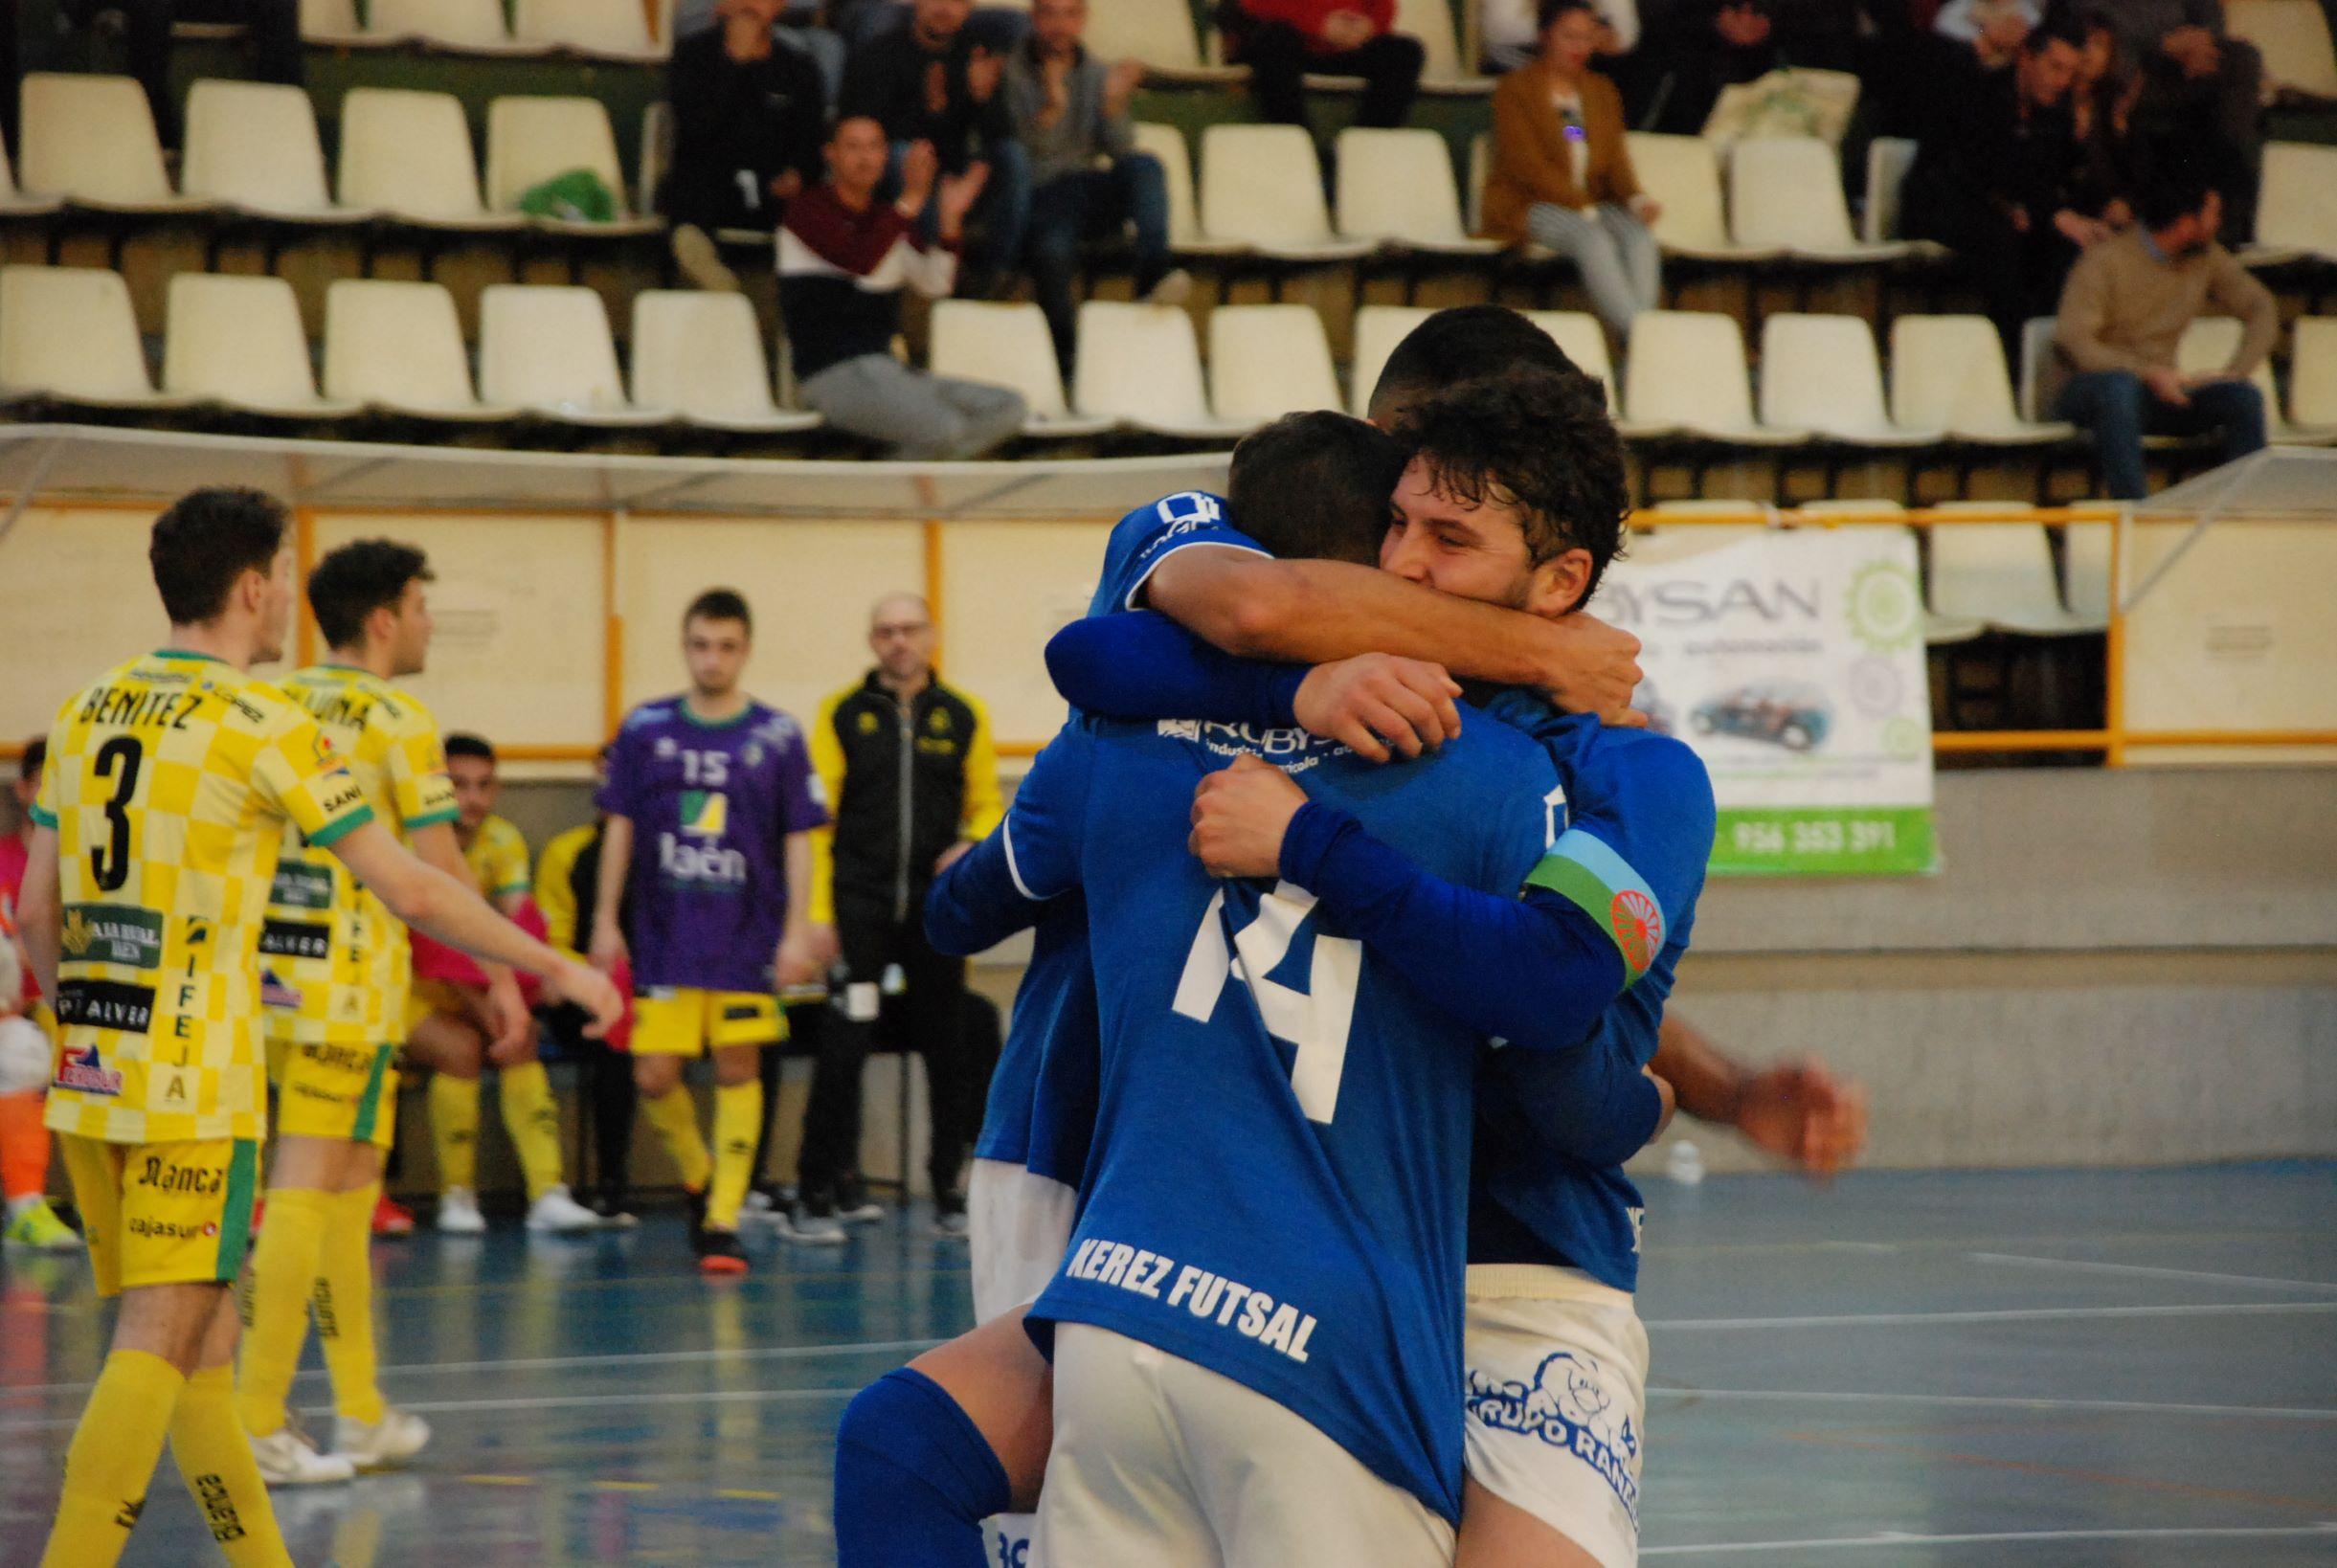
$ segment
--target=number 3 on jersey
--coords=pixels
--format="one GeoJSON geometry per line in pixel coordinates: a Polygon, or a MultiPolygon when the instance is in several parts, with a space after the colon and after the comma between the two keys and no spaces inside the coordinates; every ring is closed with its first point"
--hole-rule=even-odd
{"type": "Polygon", "coordinates": [[[1172,1007],[1176,1014],[1207,1023],[1230,977],[1248,987],[1269,1034],[1295,1048],[1291,1087],[1310,1121],[1329,1125],[1334,1119],[1355,1010],[1362,952],[1360,941],[1315,932],[1307,989],[1302,992],[1267,977],[1283,961],[1315,905],[1315,896],[1285,882],[1260,899],[1257,916],[1234,937],[1230,952],[1225,938],[1223,889],[1211,898],[1190,948],[1172,1007]]]}

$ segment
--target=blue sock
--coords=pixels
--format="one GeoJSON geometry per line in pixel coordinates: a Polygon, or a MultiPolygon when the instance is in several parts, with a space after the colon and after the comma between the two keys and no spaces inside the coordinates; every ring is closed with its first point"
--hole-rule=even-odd
{"type": "Polygon", "coordinates": [[[996,1454],[963,1409],[933,1379],[906,1367],[894,1370],[862,1391],[848,1405],[839,1429],[836,1457],[834,1517],[839,1568],[986,1568],[980,1521],[1012,1507],[1008,1479],[996,1454]]]}

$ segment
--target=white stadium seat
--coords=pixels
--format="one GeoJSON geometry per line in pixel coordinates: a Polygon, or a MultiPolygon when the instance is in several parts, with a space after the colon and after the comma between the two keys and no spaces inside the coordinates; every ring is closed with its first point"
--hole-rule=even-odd
{"type": "Polygon", "coordinates": [[[1500,250],[1499,242],[1473,237],[1463,226],[1461,205],[1448,144],[1435,130],[1348,128],[1339,134],[1337,144],[1337,228],[1342,236],[1426,253],[1459,256],[1489,254],[1500,250]]]}
{"type": "Polygon", "coordinates": [[[1666,254],[1689,259],[1723,262],[1771,260],[1782,254],[1782,247],[1744,245],[1732,236],[1727,221],[1719,161],[1711,144],[1701,138],[1630,132],[1626,143],[1641,188],[1662,207],[1652,231],[1666,254]]]}
{"type": "Polygon", "coordinates": [[[2302,318],[2295,324],[2289,383],[2289,420],[2294,427],[2319,435],[2337,432],[2337,318],[2302,318]]]}
{"type": "Polygon", "coordinates": [[[1203,131],[1200,194],[1202,230],[1210,239],[1235,242],[1263,255],[1286,260],[1329,262],[1360,258],[1374,249],[1372,241],[1342,238],[1332,230],[1323,195],[1320,166],[1312,135],[1297,126],[1216,123],[1203,131]]]}
{"type": "Polygon", "coordinates": [[[1879,262],[1904,258],[1912,248],[1901,242],[1862,243],[1853,231],[1839,171],[1838,152],[1831,144],[1813,137],[1765,137],[1739,140],[1729,148],[1731,233],[1741,245],[1779,250],[1799,260],[1847,264],[1879,262]]]}
{"type": "Polygon", "coordinates": [[[1634,320],[1624,403],[1627,415],[1639,425],[1678,431],[1700,438],[1747,445],[1775,446],[1797,444],[1809,438],[1806,431],[1768,427],[1756,423],[1742,337],[1736,318],[1715,313],[1648,311],[1634,320]]]}
{"type": "MultiPolygon", "coordinates": [[[[1933,609],[1948,619],[1975,619],[2003,630],[2034,636],[2066,636],[2103,630],[2107,616],[2075,615],[2063,605],[2054,572],[2051,548],[2043,526],[2030,523],[1949,523],[1930,528],[1933,609]]],[[[1941,513],[2003,511],[2001,503],[1948,503],[1933,508],[1941,513]]]]}
{"type": "Polygon", "coordinates": [[[1999,334],[1991,321],[1977,315],[1900,316],[1893,324],[1890,403],[1897,422],[1906,426],[1943,427],[1951,440],[1980,445],[2021,446],[2048,445],[2069,439],[2077,433],[2071,424],[2024,420],[2017,409],[1999,334]]]}
{"type": "Polygon", "coordinates": [[[2329,18],[2319,0],[2224,0],[2223,11],[2228,33],[2255,45],[2262,56],[2265,78],[2274,88],[2292,90],[2326,99],[2337,99],[2337,46],[2332,45],[2329,18]]]}
{"type": "Polygon", "coordinates": [[[121,275],[106,269],[27,266],[0,266],[0,397],[34,397],[101,409],[157,409],[188,406],[197,400],[155,391],[127,288],[121,275]]]}
{"type": "MultiPolygon", "coordinates": [[[[2187,373],[2220,374],[2230,363],[2244,337],[2244,324],[2230,317],[2201,317],[2191,322],[2178,345],[2178,367],[2187,373]]],[[[2274,444],[2314,444],[2323,438],[2321,433],[2290,427],[2277,386],[2269,357],[2256,368],[2250,378],[2263,401],[2268,439],[2274,444]]]]}
{"type": "Polygon", "coordinates": [[[1134,58],[1144,64],[1148,72],[1168,80],[1202,82],[1241,80],[1247,74],[1244,69],[1207,63],[1202,55],[1190,9],[1175,0],[1091,0],[1085,45],[1094,56],[1106,59],[1134,58]]]}
{"type": "Polygon", "coordinates": [[[1171,248],[1181,255],[1237,255],[1244,247],[1237,243],[1212,239],[1201,232],[1190,151],[1183,131],[1172,124],[1138,122],[1132,127],[1135,148],[1157,157],[1163,169],[1168,195],[1171,248]]]}
{"type": "Polygon", "coordinates": [[[182,195],[171,188],[147,98],[136,80],[127,77],[33,73],[22,79],[20,173],[23,190],[38,196],[60,198],[75,206],[107,212],[161,214],[203,210],[211,204],[200,198],[182,195]]]}
{"type": "Polygon", "coordinates": [[[1189,315],[1175,307],[1091,301],[1081,306],[1072,402],[1079,414],[1123,421],[1147,431],[1186,439],[1217,439],[1236,437],[1254,427],[1255,421],[1225,420],[1213,414],[1206,399],[1198,345],[1189,315]]]}
{"type": "Polygon", "coordinates": [[[1603,384],[1609,412],[1616,414],[1616,429],[1627,438],[1652,438],[1672,433],[1673,426],[1658,424],[1641,424],[1620,415],[1618,388],[1604,326],[1591,313],[1572,311],[1526,311],[1526,318],[1544,330],[1582,371],[1596,378],[1603,384]]]}
{"type": "Polygon", "coordinates": [[[1046,320],[1038,305],[947,300],[933,304],[930,325],[929,369],[935,374],[1008,387],[1022,393],[1028,411],[1023,434],[1038,437],[1069,438],[1098,436],[1111,430],[1116,421],[1109,416],[1087,417],[1070,414],[1046,320]]]}
{"type": "Polygon", "coordinates": [[[640,427],[672,421],[674,410],[634,405],[625,394],[604,304],[599,294],[586,287],[495,284],[483,289],[481,300],[480,381],[482,396],[492,402],[516,406],[541,418],[590,428],[640,427]]]}
{"type": "Polygon", "coordinates": [[[1423,92],[1434,95],[1480,96],[1490,94],[1494,80],[1474,71],[1473,62],[1464,59],[1460,35],[1454,25],[1454,11],[1448,0],[1396,0],[1393,31],[1412,36],[1422,43],[1425,56],[1420,86],[1423,92]]]}
{"type": "Polygon", "coordinates": [[[342,207],[331,199],[313,102],[303,88],[286,85],[206,79],[194,83],[188,98],[182,180],[185,192],[247,215],[287,223],[338,224],[364,221],[373,214],[364,210],[342,207]]]}
{"type": "Polygon", "coordinates": [[[1264,423],[1289,413],[1341,408],[1339,389],[1322,319],[1310,304],[1219,305],[1209,317],[1209,380],[1212,411],[1222,419],[1264,423]]]}
{"type": "Polygon", "coordinates": [[[511,419],[517,409],[483,403],[478,397],[452,295],[439,283],[350,280],[336,280],[327,288],[325,355],[325,394],[329,397],[358,401],[386,413],[447,422],[483,423],[511,419]]]}
{"type": "Polygon", "coordinates": [[[589,58],[639,63],[657,62],[669,56],[669,47],[652,34],[641,0],[516,0],[512,33],[520,42],[549,45],[589,58]]]}
{"type": "Polygon", "coordinates": [[[284,418],[322,419],[348,417],[362,411],[360,402],[319,397],[308,345],[292,285],[282,278],[183,273],[170,279],[162,384],[168,392],[215,401],[239,411],[284,418]]]}
{"type": "Polygon", "coordinates": [[[822,423],[818,414],[782,410],[775,401],[759,322],[744,295],[692,290],[642,290],[634,297],[631,333],[633,403],[643,408],[672,408],[686,424],[730,434],[767,435],[807,431],[822,423]]]}
{"type": "Polygon", "coordinates": [[[509,31],[502,0],[368,0],[368,32],[392,34],[431,47],[461,53],[510,56],[539,56],[551,52],[547,44],[516,40],[509,31]]]}
{"type": "Polygon", "coordinates": [[[517,215],[522,198],[536,185],[579,168],[597,176],[618,203],[618,217],[608,224],[549,217],[528,219],[547,231],[567,235],[616,236],[651,233],[663,226],[660,219],[633,214],[625,210],[627,187],[605,105],[595,98],[515,96],[495,99],[489,108],[484,201],[493,212],[517,215]]]}
{"type": "Polygon", "coordinates": [[[1876,448],[1907,448],[1939,444],[1945,435],[1941,426],[1905,427],[1893,422],[1885,407],[1880,366],[1871,326],[1862,317],[1783,313],[1768,316],[1764,325],[1760,410],[1764,425],[1807,430],[1827,440],[1876,448]]]}
{"type": "Polygon", "coordinates": [[[373,208],[404,223],[456,230],[509,230],[525,225],[519,214],[489,212],[483,200],[473,143],[461,101],[450,94],[395,89],[355,88],[343,101],[337,194],[345,206],[373,208]]]}
{"type": "Polygon", "coordinates": [[[64,205],[60,197],[30,194],[20,188],[11,167],[5,138],[0,136],[0,218],[14,216],[37,216],[57,212],[64,205]]]}
{"type": "Polygon", "coordinates": [[[2304,255],[2326,263],[2337,263],[2337,146],[2275,142],[2264,147],[2255,249],[2246,258],[2257,264],[2304,255]]]}

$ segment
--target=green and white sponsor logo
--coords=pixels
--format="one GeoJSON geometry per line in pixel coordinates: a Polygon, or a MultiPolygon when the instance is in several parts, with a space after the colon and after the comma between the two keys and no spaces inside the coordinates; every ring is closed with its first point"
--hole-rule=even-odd
{"type": "Polygon", "coordinates": [[[1907,566],[1896,560],[1874,560],[1856,569],[1848,590],[1847,619],[1850,632],[1875,653],[1888,653],[1914,646],[1921,634],[1921,596],[1915,572],[1907,566]]]}
{"type": "Polygon", "coordinates": [[[150,971],[160,966],[163,942],[163,917],[159,912],[140,907],[104,905],[74,905],[67,908],[61,930],[62,946],[67,956],[80,963],[106,964],[150,971]]]}
{"type": "Polygon", "coordinates": [[[281,907],[323,910],[332,907],[333,879],[330,868],[301,862],[281,862],[271,893],[271,901],[281,907]]]}
{"type": "Polygon", "coordinates": [[[1719,813],[1717,840],[1709,870],[1719,875],[1928,874],[1938,868],[1938,855],[1929,807],[1820,807],[1801,808],[1724,808],[1719,813]]]}

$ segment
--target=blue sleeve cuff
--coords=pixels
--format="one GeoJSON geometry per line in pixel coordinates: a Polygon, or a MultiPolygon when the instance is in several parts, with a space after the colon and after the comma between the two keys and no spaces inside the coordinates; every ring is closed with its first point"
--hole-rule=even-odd
{"type": "Polygon", "coordinates": [[[1298,727],[1295,711],[1295,700],[1300,687],[1312,670],[1312,666],[1292,664],[1271,664],[1264,667],[1266,672],[1261,682],[1261,699],[1269,728],[1294,728],[1298,727]]]}
{"type": "Polygon", "coordinates": [[[1352,815],[1312,798],[1298,809],[1286,830],[1279,857],[1280,877],[1285,881],[1320,896],[1323,890],[1319,885],[1336,846],[1345,838],[1363,835],[1360,824],[1352,815]]]}

